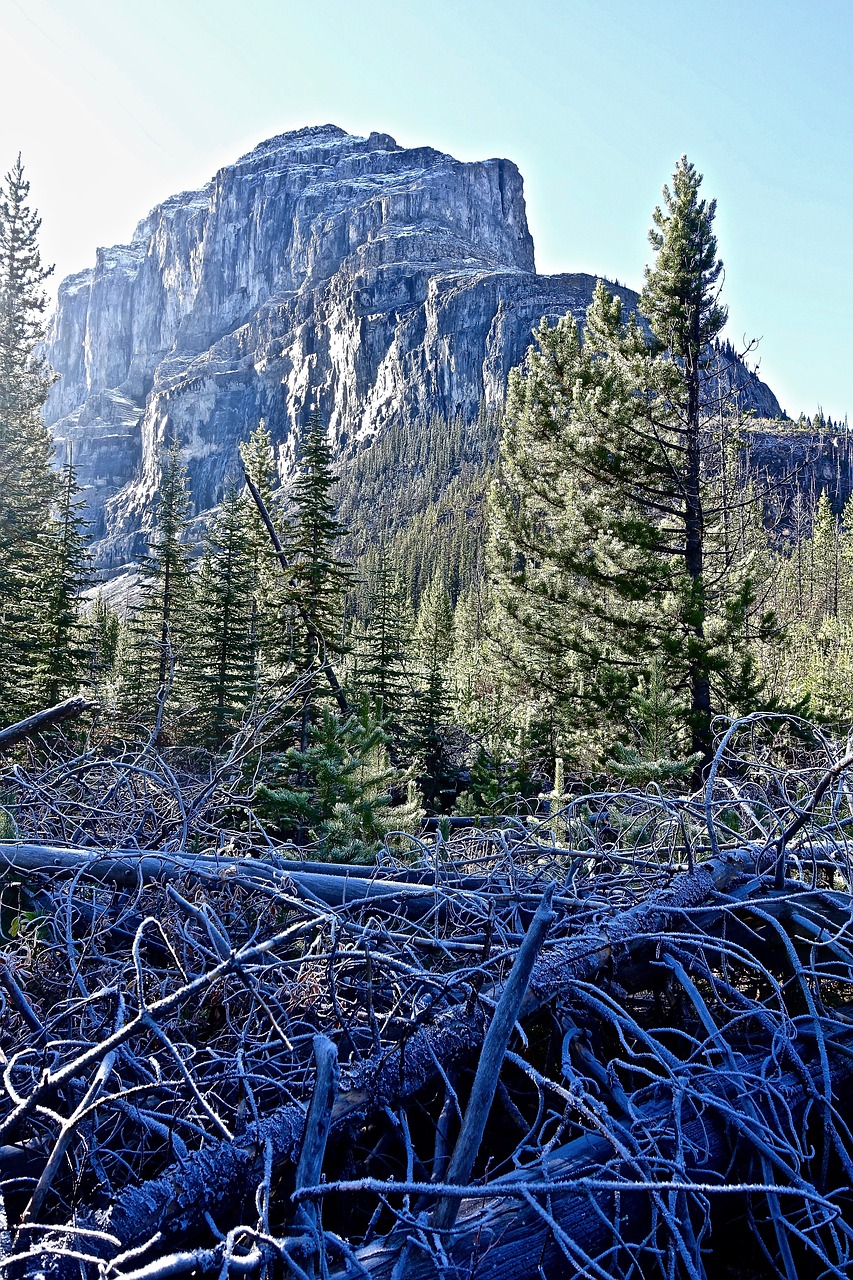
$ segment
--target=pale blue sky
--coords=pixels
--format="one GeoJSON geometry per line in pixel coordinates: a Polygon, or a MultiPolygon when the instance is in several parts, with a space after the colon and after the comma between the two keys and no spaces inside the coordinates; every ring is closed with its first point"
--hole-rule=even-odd
{"type": "Polygon", "coordinates": [[[0,165],[5,170],[21,149],[43,219],[43,249],[60,276],[92,263],[96,246],[126,240],[151,205],[175,191],[199,184],[268,135],[309,124],[332,122],[354,132],[389,131],[403,145],[431,145],[465,159],[508,155],[523,172],[539,270],[594,271],[639,286],[648,252],[646,232],[662,183],[684,150],[705,175],[705,191],[719,199],[718,227],[733,340],[760,336],[761,372],[791,414],[820,404],[836,418],[853,411],[853,346],[850,315],[853,296],[853,0],[490,0],[0,0],[0,165]]]}

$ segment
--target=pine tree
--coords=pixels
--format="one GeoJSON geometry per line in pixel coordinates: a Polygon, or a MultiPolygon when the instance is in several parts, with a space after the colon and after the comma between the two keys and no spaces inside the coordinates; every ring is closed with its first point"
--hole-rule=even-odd
{"type": "Polygon", "coordinates": [[[355,645],[354,683],[357,690],[367,693],[398,736],[404,722],[411,699],[412,687],[411,655],[413,639],[413,620],[410,600],[401,580],[390,564],[384,537],[380,537],[375,558],[365,584],[365,617],[355,645]]]}
{"type": "Polygon", "coordinates": [[[467,787],[459,796],[454,806],[454,813],[460,815],[506,815],[517,811],[527,803],[536,791],[531,774],[524,766],[513,762],[505,762],[484,747],[480,747],[468,771],[467,787]]]}
{"type": "Polygon", "coordinates": [[[827,495],[823,491],[816,502],[799,495],[792,506],[795,545],[790,554],[783,550],[775,556],[774,587],[776,606],[783,625],[783,643],[759,651],[766,681],[781,704],[795,709],[808,717],[829,723],[838,731],[853,715],[853,500],[849,501],[840,518],[834,514],[827,495]]]}
{"type": "Polygon", "coordinates": [[[649,321],[657,344],[654,354],[659,357],[652,365],[663,418],[672,443],[667,453],[671,459],[676,448],[682,452],[678,473],[680,505],[679,558],[682,553],[689,586],[682,599],[681,614],[688,636],[691,749],[710,760],[712,704],[711,678],[715,664],[708,629],[708,609],[701,457],[701,432],[708,413],[702,397],[710,357],[709,348],[726,324],[727,310],[719,304],[718,282],[723,270],[713,229],[716,201],[699,200],[701,177],[683,155],[674,172],[672,188],[664,186],[664,209],[655,208],[649,240],[657,255],[654,267],[647,267],[640,308],[649,321]]]}
{"type": "Polygon", "coordinates": [[[683,710],[681,703],[668,687],[659,663],[653,663],[648,674],[641,679],[631,693],[626,737],[630,736],[630,742],[619,741],[613,747],[613,758],[607,762],[609,772],[623,779],[631,786],[642,786],[649,782],[660,782],[686,778],[701,760],[700,754],[685,759],[680,757],[678,732],[683,710]]]}
{"type": "MultiPolygon", "coordinates": [[[[293,641],[292,628],[288,614],[286,581],[282,568],[271,546],[268,532],[250,495],[246,492],[242,504],[244,533],[251,562],[248,570],[251,587],[252,632],[256,653],[259,679],[262,672],[279,672],[289,665],[293,641]]],[[[241,444],[240,453],[245,472],[257,489],[271,516],[276,514],[275,490],[277,474],[271,436],[262,418],[247,442],[241,444]]],[[[285,532],[278,521],[279,538],[285,539],[285,532]]]]}
{"type": "Polygon", "coordinates": [[[409,723],[409,749],[420,770],[419,783],[428,811],[446,810],[454,800],[458,770],[452,758],[448,738],[448,726],[450,707],[450,666],[454,648],[454,610],[448,593],[440,578],[436,577],[425,592],[418,614],[415,632],[415,645],[417,657],[417,682],[409,723]]]}
{"type": "Polygon", "coordinates": [[[92,579],[80,512],[85,503],[77,497],[77,485],[73,459],[62,470],[57,509],[48,527],[45,563],[41,574],[40,587],[41,613],[39,621],[39,648],[35,663],[36,699],[44,706],[53,705],[79,688],[85,677],[89,653],[85,628],[80,618],[81,596],[92,579]]]}
{"type": "MultiPolygon", "coordinates": [[[[314,412],[309,419],[302,437],[297,475],[290,494],[293,511],[288,538],[291,574],[287,589],[294,637],[293,654],[297,671],[307,674],[320,669],[343,652],[344,605],[352,577],[350,565],[337,556],[337,545],[346,531],[337,519],[333,491],[335,486],[331,450],[319,415],[314,412]]],[[[301,699],[299,740],[301,752],[307,751],[316,702],[326,687],[315,678],[305,685],[301,699]]]]}
{"type": "Polygon", "coordinates": [[[371,862],[388,832],[415,830],[423,816],[416,796],[409,792],[405,802],[394,805],[393,791],[405,784],[406,778],[391,766],[388,752],[389,736],[381,724],[374,720],[365,699],[359,712],[343,720],[330,707],[324,707],[317,723],[311,726],[308,747],[289,749],[277,762],[269,778],[257,788],[256,808],[261,818],[275,823],[280,833],[304,843],[304,838],[319,842],[318,854],[327,860],[345,862],[371,862]]]}
{"type": "Polygon", "coordinates": [[[120,616],[103,598],[102,592],[98,591],[85,619],[88,646],[87,681],[101,700],[106,702],[110,700],[112,682],[115,672],[121,628],[120,616]]]}
{"type": "Polygon", "coordinates": [[[19,156],[0,191],[0,718],[7,721],[31,709],[35,698],[34,667],[39,655],[40,580],[45,558],[51,507],[56,491],[56,480],[50,468],[51,442],[41,419],[41,412],[52,378],[36,350],[43,333],[42,316],[47,302],[41,286],[53,269],[42,267],[38,246],[39,217],[28,205],[29,188],[19,156]]]}
{"type": "MultiPolygon", "coordinates": [[[[529,721],[560,720],[566,745],[576,764],[594,764],[624,714],[635,668],[643,669],[645,635],[640,606],[656,584],[658,565],[651,553],[651,529],[628,488],[629,464],[612,446],[632,416],[632,384],[612,363],[595,356],[591,343],[582,344],[577,323],[568,315],[551,328],[543,321],[523,368],[510,374],[496,479],[490,491],[488,561],[493,602],[487,629],[494,667],[516,705],[526,733],[529,721]],[[626,585],[632,584],[634,597],[613,609],[610,588],[617,569],[626,585]],[[632,536],[644,548],[628,558],[620,526],[630,520],[632,536]],[[623,474],[601,477],[603,468],[618,465],[623,474]]],[[[601,326],[620,327],[622,316],[599,287],[588,321],[602,311],[601,326]]],[[[642,336],[632,335],[640,350],[642,336]]]]}
{"type": "Polygon", "coordinates": [[[191,596],[190,553],[183,539],[188,524],[189,498],[187,474],[177,436],[173,436],[161,462],[156,524],[149,546],[149,553],[140,563],[140,596],[122,633],[119,657],[119,704],[123,713],[133,719],[146,721],[154,717],[163,699],[172,694],[176,664],[180,663],[188,632],[191,596]]]}
{"type": "Polygon", "coordinates": [[[811,584],[810,598],[812,615],[817,621],[827,617],[838,618],[841,590],[840,576],[842,551],[841,546],[841,523],[834,514],[825,489],[820,495],[814,517],[811,540],[811,584]]]}
{"type": "MultiPolygon", "coordinates": [[[[658,260],[647,272],[641,305],[651,325],[651,338],[636,321],[623,321],[621,304],[599,282],[588,315],[583,343],[571,318],[538,332],[539,349],[511,382],[501,454],[502,481],[493,492],[492,553],[502,617],[509,621],[507,659],[529,683],[532,696],[548,699],[561,711],[566,735],[585,725],[589,757],[600,759],[629,713],[631,696],[656,665],[681,707],[677,755],[710,759],[712,714],[750,708],[757,695],[755,664],[749,649],[752,635],[768,628],[771,620],[758,618],[750,560],[729,536],[722,510],[732,505],[703,460],[703,446],[715,423],[725,419],[712,345],[726,318],[716,293],[721,271],[713,229],[715,206],[699,199],[700,174],[682,157],[650,236],[658,260]]],[[[737,494],[735,504],[752,502],[749,495],[737,494]]],[[[708,456],[720,458],[719,445],[708,456]]]]}
{"type": "Polygon", "coordinates": [[[257,623],[253,549],[247,533],[246,500],[235,483],[230,483],[207,537],[202,564],[194,576],[192,598],[192,623],[185,647],[182,682],[191,711],[189,717],[195,736],[205,743],[219,748],[236,728],[252,701],[257,685],[257,623]]]}
{"type": "Polygon", "coordinates": [[[288,549],[292,559],[292,590],[294,602],[308,619],[308,627],[302,627],[300,664],[305,671],[317,660],[323,661],[342,651],[343,604],[352,578],[351,567],[337,555],[336,546],[347,532],[337,519],[333,492],[336,482],[332,467],[332,452],[319,415],[315,413],[310,417],[302,437],[297,475],[291,491],[291,501],[293,509],[288,549]]]}

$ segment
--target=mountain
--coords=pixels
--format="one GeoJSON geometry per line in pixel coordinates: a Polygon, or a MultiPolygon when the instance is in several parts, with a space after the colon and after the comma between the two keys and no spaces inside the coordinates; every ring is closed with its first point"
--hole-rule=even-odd
{"type": "MultiPolygon", "coordinates": [[[[499,406],[509,369],[520,362],[542,315],[552,321],[569,311],[582,320],[596,281],[590,274],[537,275],[520,173],[509,159],[464,163],[431,148],[403,148],[385,133],[358,138],[329,124],[275,136],[221,171],[203,189],[173,195],[141,221],[129,245],[98,250],[95,266],[62,282],[44,353],[59,377],[45,408],[61,462],[72,451],[89,508],[97,564],[113,571],[143,550],[158,479],[158,449],[174,431],[182,442],[198,513],[218,503],[224,478],[236,461],[238,444],[263,416],[272,432],[282,481],[292,472],[298,427],[312,408],[320,409],[339,455],[353,453],[392,423],[440,416],[474,421],[480,409],[499,406]]],[[[766,418],[781,414],[774,395],[757,377],[734,360],[730,377],[743,391],[744,404],[766,418]]],[[[636,294],[619,287],[626,306],[636,305],[636,294]]]]}

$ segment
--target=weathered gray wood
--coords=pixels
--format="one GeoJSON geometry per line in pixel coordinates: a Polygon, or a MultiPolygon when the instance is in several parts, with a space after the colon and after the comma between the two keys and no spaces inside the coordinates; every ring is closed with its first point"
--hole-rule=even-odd
{"type": "Polygon", "coordinates": [[[14,974],[5,957],[0,954],[0,983],[8,993],[13,1005],[30,1029],[41,1037],[46,1035],[45,1029],[38,1016],[16,980],[14,974]]]}
{"type": "MultiPolygon", "coordinates": [[[[319,1185],[328,1137],[331,1125],[332,1110],[338,1086],[338,1067],[337,1046],[327,1037],[318,1033],[312,1040],[317,1071],[314,1088],[305,1124],[303,1140],[295,1177],[295,1191],[319,1185]]],[[[306,1200],[297,1204],[296,1221],[314,1232],[319,1244],[320,1206],[306,1200]]]]}
{"type": "MultiPolygon", "coordinates": [[[[287,1104],[269,1116],[237,1142],[212,1141],[184,1162],[171,1166],[160,1178],[121,1193],[101,1224],[131,1245],[147,1238],[158,1230],[184,1232],[202,1228],[205,1210],[216,1218],[232,1201],[249,1177],[258,1176],[258,1154],[268,1136],[272,1142],[274,1168],[279,1169],[298,1158],[305,1114],[297,1104],[287,1104]]],[[[611,918],[604,929],[544,948],[536,961],[520,1013],[521,1018],[557,997],[577,980],[592,980],[613,958],[617,974],[621,957],[630,958],[632,939],[667,928],[685,910],[700,906],[753,868],[748,851],[734,851],[677,876],[670,888],[611,918]]],[[[472,1060],[486,1034],[482,1014],[462,1006],[447,1011],[416,1031],[397,1050],[379,1052],[348,1072],[348,1081],[332,1107],[332,1131],[345,1124],[351,1116],[375,1114],[384,1104],[404,1102],[438,1077],[438,1072],[472,1060]]],[[[493,1000],[500,999],[500,986],[484,993],[493,1000]]]]}
{"type": "MultiPolygon", "coordinates": [[[[492,1191],[511,1185],[567,1183],[576,1187],[535,1192],[534,1199],[550,1216],[550,1222],[523,1196],[484,1196],[463,1201],[455,1227],[442,1238],[448,1266],[412,1242],[406,1252],[405,1280],[542,1280],[574,1275],[600,1275],[583,1260],[604,1255],[613,1247],[612,1225],[618,1216],[621,1235],[626,1244],[641,1242],[649,1228],[654,1203],[650,1189],[621,1189],[617,1206],[613,1189],[594,1189],[581,1180],[600,1177],[606,1164],[607,1180],[643,1181],[640,1169],[614,1159],[614,1148],[604,1137],[588,1134],[558,1148],[536,1165],[494,1180],[492,1191]],[[569,1258],[556,1240],[553,1223],[562,1234],[569,1258]]],[[[725,1186],[761,1173],[756,1150],[723,1121],[724,1112],[737,1095],[737,1087],[721,1073],[708,1074],[702,1111],[679,1118],[678,1131],[685,1157],[684,1179],[694,1178],[699,1184],[725,1186]],[[718,1112],[711,1101],[715,1096],[723,1105],[718,1112]]],[[[333,1273],[331,1280],[346,1280],[365,1272],[374,1280],[392,1280],[403,1244],[398,1233],[355,1251],[361,1273],[352,1269],[333,1273]]],[[[774,1088],[786,1101],[796,1122],[810,1102],[810,1093],[800,1076],[790,1071],[774,1082],[774,1088]]],[[[637,1109],[636,1133],[662,1124],[673,1111],[671,1102],[653,1099],[637,1109]]],[[[833,1061],[834,1097],[844,1098],[853,1074],[853,1062],[843,1057],[833,1061]]],[[[820,1064],[814,1064],[814,1079],[819,1080],[820,1064]]],[[[840,1110],[849,1119],[850,1104],[840,1110]]],[[[611,1270],[606,1260],[602,1264],[605,1274],[611,1270]]],[[[676,1123],[673,1115],[671,1128],[674,1139],[676,1123]]]]}
{"type": "Polygon", "coordinates": [[[207,855],[194,856],[157,851],[101,850],[18,842],[0,842],[0,865],[21,871],[74,872],[85,870],[87,876],[124,887],[181,879],[218,882],[223,873],[237,873],[260,884],[273,885],[281,891],[334,907],[365,899],[386,898],[406,914],[421,914],[435,907],[435,891],[426,883],[392,878],[378,868],[370,878],[362,875],[348,876],[345,867],[327,871],[301,870],[299,863],[276,864],[252,858],[223,858],[207,855]]]}
{"type": "Polygon", "coordinates": [[[328,1135],[330,1130],[332,1110],[339,1078],[337,1048],[334,1042],[324,1035],[318,1034],[312,1039],[317,1072],[314,1089],[306,1121],[302,1147],[296,1171],[295,1184],[296,1189],[314,1186],[319,1183],[328,1135]]]}
{"type": "MultiPolygon", "coordinates": [[[[554,890],[553,883],[546,891],[519,949],[486,1034],[474,1082],[459,1135],[451,1157],[445,1181],[453,1185],[463,1185],[468,1182],[483,1136],[509,1041],[517,1020],[535,961],[545,940],[549,926],[556,916],[551,907],[554,890]]],[[[447,1229],[453,1226],[459,1207],[459,1200],[448,1196],[440,1200],[433,1211],[432,1222],[436,1229],[447,1229]]]]}
{"type": "Polygon", "coordinates": [[[74,696],[52,707],[40,711],[0,731],[0,751],[5,750],[25,740],[68,720],[78,718],[87,712],[98,709],[98,704],[80,696],[74,696]]]}

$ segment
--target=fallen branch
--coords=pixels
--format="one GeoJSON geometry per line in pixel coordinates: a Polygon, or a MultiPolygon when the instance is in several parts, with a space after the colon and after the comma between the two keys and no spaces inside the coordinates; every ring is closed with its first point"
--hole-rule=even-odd
{"type": "Polygon", "coordinates": [[[231,764],[142,746],[76,749],[38,745],[3,775],[21,839],[1,845],[0,1187],[9,1228],[0,1238],[11,1268],[64,1280],[117,1276],[327,1274],[494,1279],[569,1274],[616,1280],[638,1275],[705,1280],[708,1248],[733,1243],[741,1271],[808,1280],[851,1272],[853,1145],[847,1073],[853,1063],[853,803],[843,751],[822,736],[803,766],[790,771],[790,739],[759,716],[724,737],[705,798],[632,792],[577,795],[562,812],[561,847],[550,829],[515,819],[485,833],[471,827],[433,841],[410,837],[405,865],[392,845],[373,869],[295,861],[257,826],[231,764]],[[781,892],[755,860],[779,838],[788,840],[781,892]],[[545,884],[553,882],[552,921],[530,925],[545,884]]]}
{"type": "Polygon", "coordinates": [[[98,709],[98,704],[80,696],[74,696],[56,705],[38,712],[0,731],[0,751],[6,750],[57,725],[79,717],[84,714],[98,709]]]}
{"type": "MultiPolygon", "coordinates": [[[[653,1088],[647,1101],[638,1103],[631,1128],[622,1139],[630,1147],[630,1132],[638,1135],[637,1154],[628,1159],[613,1138],[592,1132],[546,1154],[539,1163],[482,1185],[465,1187],[457,1227],[446,1235],[440,1252],[436,1251],[430,1236],[441,1225],[434,1220],[427,1229],[410,1224],[404,1280],[464,1280],[473,1275],[482,1280],[538,1280],[543,1275],[587,1274],[602,1279],[613,1274],[607,1262],[616,1221],[621,1246],[628,1257],[661,1248],[656,1237],[667,1235],[667,1195],[679,1205],[679,1226],[688,1242],[695,1239],[687,1207],[690,1202],[697,1223],[706,1218],[718,1197],[760,1195],[773,1201],[802,1197],[835,1224],[845,1244],[845,1256],[853,1264],[853,1234],[830,1197],[788,1181],[752,1177],[761,1156],[745,1130],[731,1124],[732,1104],[738,1099],[742,1077],[749,1080],[767,1119],[778,1104],[786,1107],[792,1130],[801,1124],[810,1099],[801,1079],[789,1071],[771,1089],[760,1079],[761,1062],[742,1063],[740,1071],[707,1070],[692,1079],[689,1094],[671,1085],[672,1095],[663,1101],[653,1088]],[[681,1151],[680,1160],[642,1156],[643,1136],[653,1134],[656,1151],[681,1151]]],[[[400,1256],[401,1236],[358,1249],[356,1263],[371,1280],[392,1280],[400,1256]]],[[[371,1189],[387,1198],[407,1194],[436,1194],[431,1184],[374,1184],[371,1189]]],[[[853,1079],[853,1060],[841,1056],[834,1061],[833,1085],[841,1097],[853,1079]]],[[[360,1184],[356,1181],[329,1184],[305,1196],[353,1195],[360,1184]]],[[[846,1280],[847,1268],[832,1267],[825,1273],[846,1280]]],[[[698,1250],[690,1260],[700,1275],[705,1272],[698,1250]]],[[[438,1190],[449,1198],[453,1188],[448,1180],[438,1190]]],[[[357,1274],[349,1270],[333,1274],[332,1280],[357,1274]]]]}
{"type": "MultiPolygon", "coordinates": [[[[258,1154],[269,1137],[275,1171],[295,1162],[301,1142],[304,1114],[299,1106],[287,1105],[251,1129],[240,1143],[210,1143],[151,1182],[119,1194],[109,1213],[97,1223],[133,1244],[161,1231],[165,1234],[193,1232],[203,1224],[205,1212],[215,1217],[224,1212],[249,1177],[258,1175],[258,1154]]],[[[748,854],[725,855],[675,879],[671,888],[613,918],[606,927],[545,949],[534,965],[518,1016],[527,1017],[580,981],[590,981],[621,952],[627,959],[633,943],[672,927],[689,910],[701,906],[752,867],[748,854]]],[[[399,1045],[381,1051],[346,1071],[347,1079],[332,1109],[331,1131],[340,1130],[358,1117],[369,1118],[385,1105],[402,1105],[446,1072],[471,1059],[483,1043],[485,1024],[481,1008],[470,1010],[464,1004],[441,1013],[406,1036],[399,1045]]],[[[480,993],[491,1002],[499,1001],[504,988],[497,986],[480,993]]]]}
{"type": "MultiPolygon", "coordinates": [[[[551,906],[554,888],[552,884],[545,894],[516,957],[486,1034],[463,1124],[448,1166],[445,1182],[452,1185],[464,1184],[468,1181],[482,1141],[509,1041],[518,1019],[533,967],[555,915],[551,906]]],[[[460,1202],[453,1197],[446,1196],[440,1200],[433,1213],[432,1224],[436,1230],[452,1228],[460,1202]]]]}

